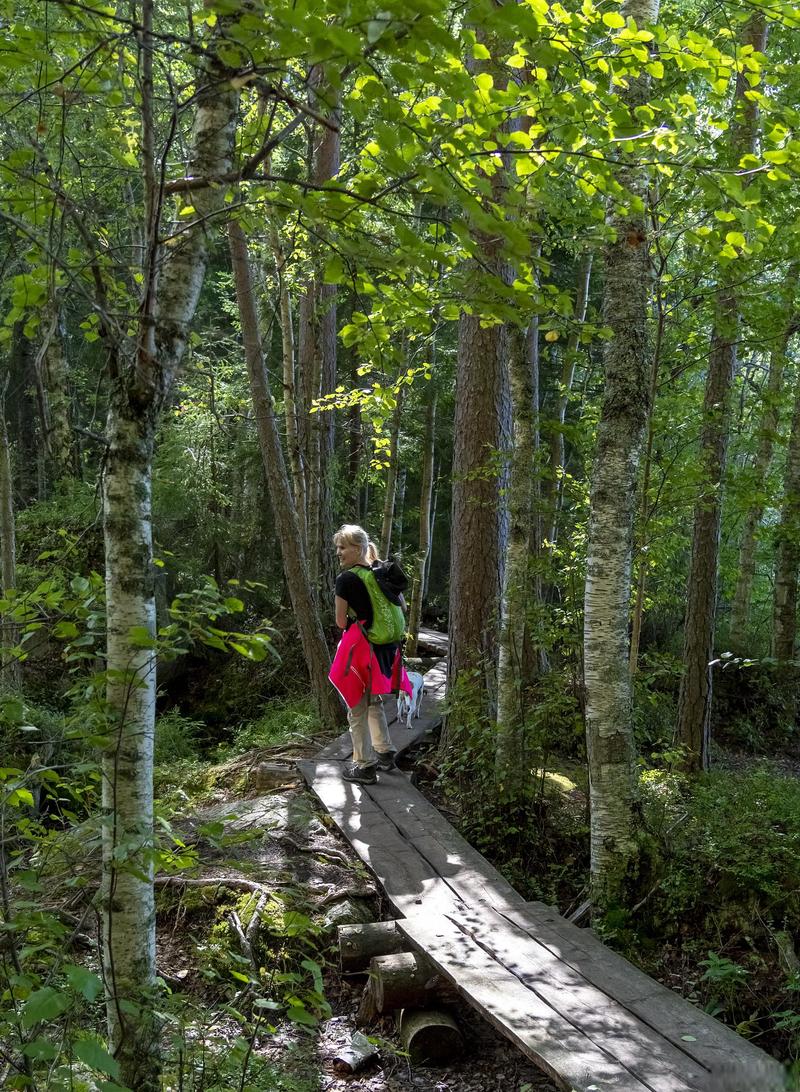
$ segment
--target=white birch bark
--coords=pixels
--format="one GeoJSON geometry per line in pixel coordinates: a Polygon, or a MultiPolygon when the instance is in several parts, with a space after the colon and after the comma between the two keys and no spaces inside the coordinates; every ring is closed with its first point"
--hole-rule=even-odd
{"type": "MultiPolygon", "coordinates": [[[[591,893],[596,916],[626,901],[626,885],[636,868],[637,848],[634,812],[636,782],[628,637],[633,520],[635,515],[637,470],[647,417],[647,380],[649,363],[648,320],[650,289],[647,222],[644,213],[632,211],[610,215],[616,240],[606,248],[605,260],[604,321],[613,331],[604,356],[605,383],[593,466],[584,615],[584,675],[591,818],[591,893]]],[[[626,0],[619,13],[625,18],[633,17],[640,28],[658,22],[659,0],[626,0]]],[[[627,191],[644,201],[648,182],[646,169],[633,164],[622,167],[618,179],[627,191]]],[[[619,92],[620,101],[631,111],[648,100],[649,79],[643,74],[619,92]]]]}
{"type": "MultiPolygon", "coordinates": [[[[153,887],[152,772],[155,707],[155,657],[130,630],[154,637],[155,612],[150,495],[153,441],[157,421],[183,356],[207,264],[209,231],[224,201],[224,187],[196,188],[191,199],[198,216],[162,255],[158,246],[160,200],[153,161],[151,1],[142,8],[143,141],[147,251],[139,338],[135,357],[130,363],[117,357],[107,424],[108,452],[103,485],[107,613],[107,696],[110,739],[103,756],[103,961],[110,1046],[120,1065],[122,1083],[143,1092],[160,1089],[157,1027],[155,1015],[155,921],[153,887]]],[[[190,175],[201,178],[217,177],[230,170],[237,100],[224,71],[210,54],[198,80],[190,175]]]]}

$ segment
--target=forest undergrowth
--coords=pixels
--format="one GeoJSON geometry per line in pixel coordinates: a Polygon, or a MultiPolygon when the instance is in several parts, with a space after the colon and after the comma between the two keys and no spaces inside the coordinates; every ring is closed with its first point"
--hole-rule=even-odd
{"type": "MultiPolygon", "coordinates": [[[[628,908],[610,911],[596,928],[604,940],[649,974],[786,1062],[795,1078],[800,1074],[800,962],[794,945],[800,926],[800,757],[797,726],[787,723],[772,665],[731,670],[720,684],[711,771],[697,780],[680,772],[681,754],[672,741],[677,691],[675,666],[664,656],[645,657],[637,684],[635,713],[639,748],[638,809],[641,824],[640,863],[628,908]]],[[[434,752],[420,762],[424,786],[466,838],[488,858],[527,899],[541,900],[586,925],[589,859],[589,800],[580,706],[568,676],[551,676],[529,721],[531,779],[525,797],[498,798],[495,783],[493,727],[463,716],[457,758],[440,765],[434,752]]]]}
{"type": "MultiPolygon", "coordinates": [[[[257,661],[196,645],[166,666],[155,739],[156,848],[159,974],[167,989],[162,1005],[165,1086],[207,1092],[235,1086],[311,1092],[325,1064],[308,1044],[352,1002],[334,969],[335,922],[325,897],[332,889],[361,892],[367,913],[380,913],[371,880],[313,808],[291,765],[320,748],[323,738],[312,698],[303,690],[296,652],[275,627],[282,658],[257,661]]],[[[606,915],[602,938],[652,975],[798,1069],[800,1054],[800,963],[793,941],[800,927],[800,786],[796,728],[787,721],[771,665],[725,668],[719,683],[713,771],[695,780],[684,777],[672,738],[677,690],[675,662],[666,654],[644,655],[635,689],[643,859],[629,911],[606,915]]],[[[67,692],[56,684],[63,669],[58,648],[81,640],[69,627],[32,657],[27,696],[7,692],[0,701],[4,779],[5,932],[13,941],[3,949],[3,1037],[21,1036],[30,1073],[6,1072],[7,1087],[59,1087],[93,1072],[100,1088],[113,1092],[115,1065],[102,1044],[95,894],[99,887],[100,781],[92,723],[102,720],[96,693],[78,655],[67,692]]],[[[582,910],[588,890],[588,807],[583,718],[575,672],[567,668],[544,675],[531,702],[528,728],[530,778],[525,796],[498,795],[494,778],[494,728],[461,708],[458,745],[443,763],[435,746],[413,756],[418,782],[474,846],[527,898],[548,902],[565,915],[582,910]]],[[[93,583],[66,579],[83,629],[91,630],[93,583]]]]}

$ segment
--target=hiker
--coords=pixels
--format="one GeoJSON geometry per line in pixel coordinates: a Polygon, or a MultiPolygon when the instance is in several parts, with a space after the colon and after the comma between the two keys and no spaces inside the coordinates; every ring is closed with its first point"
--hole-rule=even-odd
{"type": "Polygon", "coordinates": [[[379,587],[376,572],[370,562],[370,542],[366,531],[358,525],[346,524],[339,529],[333,539],[341,569],[335,584],[336,624],[343,632],[331,669],[330,678],[348,706],[348,717],[353,747],[353,764],[342,774],[346,780],[362,784],[376,784],[378,769],[391,772],[395,767],[395,753],[388,731],[382,696],[400,688],[411,690],[401,664],[401,642],[404,630],[404,619],[396,595],[389,586],[388,595],[379,587]]]}

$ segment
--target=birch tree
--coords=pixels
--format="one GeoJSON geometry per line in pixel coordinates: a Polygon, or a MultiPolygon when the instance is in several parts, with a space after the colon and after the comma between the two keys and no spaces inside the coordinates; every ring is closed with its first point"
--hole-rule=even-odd
{"type": "MultiPolygon", "coordinates": [[[[155,429],[184,354],[208,260],[211,226],[224,201],[224,187],[191,184],[192,221],[166,249],[161,242],[164,193],[157,176],[153,76],[153,3],[148,0],[143,5],[140,38],[145,257],[140,314],[135,349],[128,355],[120,345],[113,345],[103,496],[107,618],[107,703],[110,719],[109,744],[103,756],[103,947],[109,1039],[124,1083],[139,1091],[159,1088],[158,1036],[155,1013],[155,912],[153,878],[153,745],[156,689],[154,641],[156,628],[151,510],[151,475],[155,429]]],[[[229,71],[217,59],[212,42],[198,69],[188,179],[224,178],[231,167],[237,102],[229,71]]]]}
{"type": "MultiPolygon", "coordinates": [[[[637,470],[648,412],[647,397],[650,351],[648,329],[650,286],[647,219],[645,213],[648,179],[647,170],[633,162],[620,169],[619,180],[628,195],[627,202],[610,213],[609,220],[615,239],[605,250],[604,320],[613,332],[604,355],[604,386],[592,476],[584,612],[584,675],[591,820],[591,893],[595,915],[625,902],[625,888],[635,872],[638,851],[634,814],[636,788],[631,683],[628,665],[632,535],[636,501],[637,470]]],[[[643,29],[658,22],[660,0],[626,0],[619,14],[643,29]]],[[[634,118],[637,107],[647,102],[650,80],[644,73],[627,78],[628,87],[619,91],[619,98],[634,118]]]]}

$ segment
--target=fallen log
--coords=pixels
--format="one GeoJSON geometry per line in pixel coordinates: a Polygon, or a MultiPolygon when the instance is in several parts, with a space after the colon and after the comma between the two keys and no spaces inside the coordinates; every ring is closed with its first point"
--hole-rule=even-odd
{"type": "Polygon", "coordinates": [[[383,1014],[407,1007],[422,1008],[435,1003],[453,1003],[457,998],[456,992],[425,957],[417,953],[401,952],[374,957],[370,962],[369,979],[365,988],[355,1021],[359,1027],[367,1026],[383,1014]]]}
{"type": "Polygon", "coordinates": [[[434,1009],[409,1009],[403,1009],[399,1021],[399,1034],[411,1064],[416,1066],[448,1064],[463,1055],[464,1045],[463,1038],[454,1018],[447,1011],[434,1009]]]}
{"type": "Polygon", "coordinates": [[[341,973],[352,973],[366,970],[372,958],[401,952],[406,945],[406,941],[398,929],[395,921],[370,922],[372,923],[340,926],[338,932],[340,967],[341,973]]]}
{"type": "Polygon", "coordinates": [[[424,956],[414,952],[399,952],[375,957],[370,961],[370,982],[374,993],[376,1009],[380,1012],[423,1004],[442,984],[438,973],[424,956]]]}

